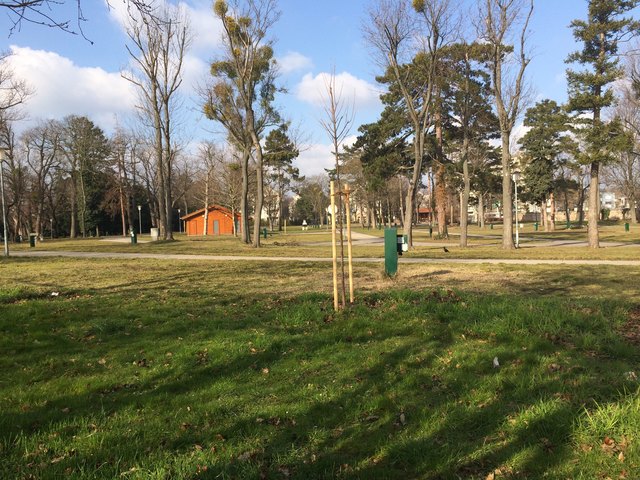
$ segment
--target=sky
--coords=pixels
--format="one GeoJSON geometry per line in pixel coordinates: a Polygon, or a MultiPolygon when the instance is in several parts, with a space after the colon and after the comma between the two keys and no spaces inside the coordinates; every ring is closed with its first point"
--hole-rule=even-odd
{"type": "MultiPolygon", "coordinates": [[[[374,80],[381,72],[364,41],[361,28],[372,0],[280,0],[281,17],[274,28],[275,52],[281,71],[279,82],[287,91],[275,100],[285,117],[303,134],[304,148],[296,162],[303,175],[319,174],[332,165],[330,140],[319,124],[323,117],[322,98],[325,76],[334,71],[343,96],[353,102],[355,113],[351,136],[355,137],[359,125],[376,120],[383,107],[378,98],[383,88],[374,80]]],[[[25,106],[26,118],[18,128],[24,129],[40,119],[61,119],[70,114],[87,116],[108,133],[112,133],[116,125],[129,123],[136,101],[134,86],[121,78],[120,72],[128,67],[130,60],[127,52],[122,20],[126,13],[120,0],[111,0],[109,9],[105,0],[83,0],[83,13],[86,20],[82,25],[84,37],[24,22],[18,30],[10,31],[12,23],[6,12],[0,9],[0,50],[12,52],[11,61],[15,74],[28,82],[36,92],[25,106]]],[[[586,17],[587,0],[536,0],[529,41],[534,56],[527,73],[536,99],[550,98],[562,103],[566,99],[565,60],[569,53],[578,49],[569,26],[572,20],[586,17]]],[[[219,138],[220,128],[202,116],[197,90],[207,79],[210,62],[219,50],[221,29],[212,12],[212,0],[182,0],[182,4],[189,13],[194,40],[186,59],[183,85],[184,111],[181,120],[185,141],[194,146],[201,141],[219,138]]],[[[471,0],[453,1],[464,18],[473,18],[475,1],[471,0]]],[[[62,17],[75,18],[74,1],[67,0],[63,10],[52,12],[62,17]]]]}

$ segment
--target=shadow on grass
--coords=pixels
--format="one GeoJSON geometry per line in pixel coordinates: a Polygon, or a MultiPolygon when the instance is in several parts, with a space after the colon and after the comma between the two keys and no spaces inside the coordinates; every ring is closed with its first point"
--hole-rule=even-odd
{"type": "MultiPolygon", "coordinates": [[[[462,295],[449,291],[371,293],[345,313],[334,314],[328,297],[311,293],[287,300],[265,296],[241,296],[212,291],[198,304],[196,295],[170,296],[165,304],[155,304],[164,290],[160,280],[141,285],[127,284],[93,290],[93,296],[79,301],[85,315],[60,314],[69,323],[52,333],[45,309],[38,313],[36,300],[2,306],[4,314],[37,313],[24,331],[1,327],[19,345],[27,339],[49,336],[50,340],[34,349],[25,344],[13,352],[9,363],[25,371],[21,374],[7,372],[0,376],[5,394],[0,418],[3,472],[17,478],[66,476],[80,478],[292,478],[483,478],[497,470],[503,478],[571,477],[577,472],[572,433],[586,406],[617,401],[625,385],[622,374],[637,362],[637,352],[616,335],[600,303],[521,297],[462,295]],[[123,288],[129,299],[149,294],[148,302],[136,303],[133,319],[116,308],[123,288]],[[100,309],[109,298],[113,325],[100,331],[100,309]],[[190,316],[175,317],[176,306],[191,305],[190,316]],[[501,366],[495,369],[492,358],[498,358],[501,366]]],[[[198,280],[185,273],[179,283],[198,280]]]]}

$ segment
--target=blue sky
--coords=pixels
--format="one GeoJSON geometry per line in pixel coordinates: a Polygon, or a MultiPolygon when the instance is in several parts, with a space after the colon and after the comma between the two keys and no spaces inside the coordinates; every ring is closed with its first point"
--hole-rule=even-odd
{"type": "MultiPolygon", "coordinates": [[[[322,168],[331,164],[329,140],[319,126],[318,119],[322,117],[319,98],[323,75],[335,69],[339,82],[343,82],[345,96],[354,95],[357,113],[352,131],[356,135],[358,125],[375,120],[381,108],[377,96],[381,87],[375,83],[375,76],[380,73],[363,41],[361,31],[369,0],[280,0],[282,15],[273,33],[277,40],[275,51],[282,64],[281,82],[289,92],[277,99],[286,116],[306,134],[309,145],[297,162],[304,174],[322,173],[322,168]]],[[[117,18],[122,15],[120,1],[112,1],[113,9],[108,11],[104,0],[84,0],[84,14],[88,20],[83,26],[85,34],[93,43],[76,36],[45,27],[23,24],[21,30],[8,35],[10,22],[0,10],[0,29],[5,32],[0,49],[14,51],[14,70],[33,85],[37,92],[26,107],[30,123],[39,118],[61,118],[69,114],[87,115],[109,133],[117,122],[124,123],[135,105],[135,95],[130,86],[119,77],[129,60],[124,46],[126,39],[117,18]]],[[[536,98],[552,98],[560,102],[566,100],[565,59],[570,52],[578,48],[568,27],[572,19],[586,17],[587,0],[537,0],[531,28],[530,44],[535,55],[528,72],[536,98]]],[[[211,0],[184,0],[192,17],[195,40],[189,55],[185,82],[186,114],[184,130],[192,132],[188,141],[194,143],[210,137],[214,126],[200,115],[195,83],[205,81],[209,60],[214,57],[219,39],[219,27],[211,14],[211,0]]],[[[467,18],[473,18],[473,0],[457,2],[467,18]]],[[[67,0],[68,17],[74,17],[73,1],[67,0]]]]}

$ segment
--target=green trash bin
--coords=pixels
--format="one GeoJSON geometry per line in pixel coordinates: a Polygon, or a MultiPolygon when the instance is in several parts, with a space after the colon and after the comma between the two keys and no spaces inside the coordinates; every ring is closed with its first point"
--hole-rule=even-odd
{"type": "Polygon", "coordinates": [[[625,232],[629,232],[630,230],[630,225],[628,222],[624,224],[625,228],[625,232]]]}
{"type": "Polygon", "coordinates": [[[433,234],[433,227],[431,226],[429,226],[429,237],[432,238],[433,234]]]}
{"type": "Polygon", "coordinates": [[[266,227],[264,228],[263,229],[263,235],[264,239],[267,239],[268,232],[266,227]]]}
{"type": "Polygon", "coordinates": [[[37,234],[33,233],[32,233],[30,234],[29,235],[29,241],[30,247],[35,247],[36,245],[36,240],[37,234]]]}
{"type": "Polygon", "coordinates": [[[137,236],[135,230],[132,229],[130,235],[131,240],[131,244],[133,245],[137,244],[137,236]]]}
{"type": "Polygon", "coordinates": [[[537,223],[539,222],[535,222],[534,225],[534,231],[538,231],[539,224],[537,223]]]}
{"type": "Polygon", "coordinates": [[[494,225],[492,222],[490,225],[490,229],[493,230],[494,229],[494,225]]]}

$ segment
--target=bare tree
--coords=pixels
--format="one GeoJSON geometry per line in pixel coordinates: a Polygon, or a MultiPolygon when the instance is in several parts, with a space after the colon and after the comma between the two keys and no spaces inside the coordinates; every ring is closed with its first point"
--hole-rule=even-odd
{"type": "Polygon", "coordinates": [[[198,155],[201,171],[201,183],[202,185],[200,198],[204,209],[204,224],[203,235],[206,236],[209,234],[208,230],[209,208],[215,197],[215,187],[213,183],[215,179],[215,173],[217,165],[221,162],[222,156],[218,147],[213,142],[205,142],[200,145],[198,155]]]}
{"type": "Polygon", "coordinates": [[[26,155],[26,163],[31,173],[31,187],[33,206],[35,211],[32,223],[32,230],[41,240],[45,215],[45,201],[52,183],[51,176],[58,164],[59,158],[61,129],[54,120],[37,125],[25,132],[22,137],[22,141],[26,155]]]}
{"type": "MultiPolygon", "coordinates": [[[[620,101],[616,106],[614,112],[615,117],[621,122],[630,140],[630,148],[618,153],[616,160],[604,168],[604,179],[627,198],[631,223],[637,224],[636,212],[640,198],[640,102],[632,85],[622,83],[619,93],[620,101]]],[[[632,80],[637,70],[636,59],[631,59],[630,71],[632,80]]]]}
{"type": "Polygon", "coordinates": [[[279,117],[272,103],[277,90],[275,86],[276,66],[273,54],[273,42],[267,36],[280,15],[276,0],[234,0],[228,3],[224,0],[216,0],[213,11],[222,22],[223,30],[223,49],[217,60],[212,65],[211,72],[215,80],[206,97],[205,110],[207,117],[220,123],[227,131],[230,140],[242,153],[243,190],[241,211],[243,226],[243,240],[249,243],[248,220],[248,159],[253,155],[256,165],[256,186],[253,234],[253,247],[260,247],[260,225],[263,207],[264,187],[263,149],[261,139],[265,129],[278,123],[279,117]]]}
{"type": "Polygon", "coordinates": [[[236,150],[229,148],[224,156],[224,160],[220,166],[220,188],[219,197],[221,201],[220,203],[226,206],[231,210],[233,220],[234,236],[238,236],[236,217],[236,212],[240,211],[241,202],[241,198],[243,194],[242,183],[243,179],[241,154],[236,150]]]}
{"type": "MultiPolygon", "coordinates": [[[[83,30],[83,25],[87,20],[83,13],[83,0],[74,0],[76,7],[76,18],[70,18],[59,14],[67,0],[6,0],[0,2],[0,7],[8,12],[8,16],[12,23],[10,33],[20,29],[23,22],[31,23],[47,27],[56,28],[72,34],[79,34],[88,40],[83,30]]],[[[149,15],[154,13],[154,0],[118,0],[123,3],[132,14],[140,12],[149,15]]],[[[112,8],[113,0],[104,0],[107,8],[112,8]]]]}
{"type": "MultiPolygon", "coordinates": [[[[336,215],[337,227],[339,231],[341,267],[342,306],[346,307],[346,292],[344,258],[343,210],[340,161],[340,150],[342,143],[348,135],[353,124],[354,114],[353,102],[348,103],[343,96],[342,86],[337,89],[335,71],[325,77],[325,91],[320,93],[323,98],[324,118],[320,118],[320,124],[331,139],[334,158],[334,170],[333,175],[336,181],[337,203],[337,212],[331,212],[332,215],[336,215]]],[[[350,211],[345,213],[349,215],[350,211]]]]}
{"type": "Polygon", "coordinates": [[[130,41],[127,49],[135,65],[136,72],[124,72],[122,76],[139,88],[140,99],[138,107],[142,117],[153,132],[153,143],[155,158],[155,166],[159,179],[158,190],[160,236],[166,240],[172,240],[172,172],[176,151],[173,139],[175,128],[174,124],[175,112],[178,107],[178,91],[181,85],[184,57],[190,42],[188,23],[183,10],[165,4],[162,10],[152,15],[142,11],[138,18],[132,18],[126,30],[130,41]]]}
{"type": "Polygon", "coordinates": [[[514,249],[512,204],[511,165],[510,138],[516,122],[524,108],[527,95],[525,77],[525,72],[532,58],[528,55],[526,43],[529,23],[533,13],[533,0],[482,0],[479,7],[477,28],[480,39],[490,46],[491,52],[488,59],[491,72],[492,86],[500,129],[502,152],[502,182],[503,228],[502,245],[504,249],[514,249]],[[510,41],[517,45],[510,45],[510,41]]]}
{"type": "MultiPolygon", "coordinates": [[[[4,255],[9,256],[8,241],[8,226],[7,205],[5,191],[5,163],[8,159],[11,165],[15,162],[14,153],[15,137],[13,132],[12,123],[22,117],[20,106],[32,95],[33,91],[25,81],[16,77],[8,62],[9,53],[2,53],[0,57],[0,148],[4,150],[5,154],[0,156],[0,198],[2,210],[4,245],[4,255]]],[[[15,234],[16,236],[20,227],[20,213],[16,213],[15,234]]],[[[10,169],[13,174],[20,173],[10,169]]]]}
{"type": "Polygon", "coordinates": [[[416,196],[421,183],[427,133],[434,122],[433,97],[440,51],[453,27],[450,0],[413,1],[413,11],[405,0],[377,0],[369,12],[368,22],[363,29],[366,40],[376,53],[379,62],[395,82],[405,103],[413,130],[413,169],[406,195],[404,218],[404,229],[412,246],[412,230],[415,213],[416,196]],[[418,75],[416,71],[405,65],[417,58],[422,68],[418,75]]]}

